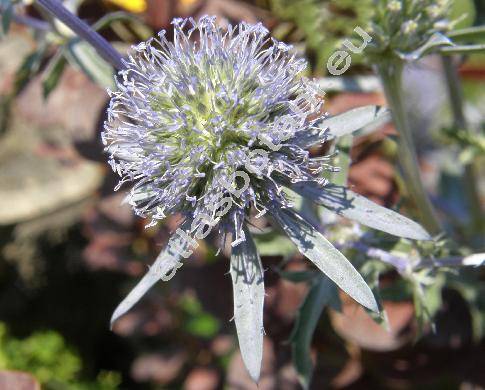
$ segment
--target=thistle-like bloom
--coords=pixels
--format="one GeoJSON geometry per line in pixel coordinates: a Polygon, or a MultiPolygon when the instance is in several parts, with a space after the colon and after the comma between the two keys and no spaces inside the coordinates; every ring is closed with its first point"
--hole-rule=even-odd
{"type": "Polygon", "coordinates": [[[122,177],[120,185],[126,181],[136,181],[128,200],[138,215],[151,217],[154,222],[176,212],[192,214],[195,219],[210,212],[209,217],[217,218],[218,207],[212,207],[222,200],[236,177],[243,181],[250,177],[250,185],[245,185],[240,194],[235,187],[231,197],[232,202],[223,219],[233,226],[237,242],[243,241],[242,222],[246,212],[252,206],[263,214],[270,206],[290,206],[281,188],[272,177],[278,174],[290,178],[295,182],[311,180],[326,166],[308,157],[308,152],[290,141],[299,133],[305,132],[317,122],[321,103],[316,95],[317,87],[313,82],[297,77],[305,67],[305,62],[289,54],[289,47],[282,43],[268,44],[266,29],[261,25],[241,24],[224,32],[215,25],[214,18],[203,18],[199,22],[176,19],[174,43],[167,42],[164,31],[155,39],[135,47],[137,54],[129,59],[127,71],[121,72],[124,80],[118,84],[119,92],[113,92],[104,134],[104,141],[111,156],[110,164],[122,177]],[[195,44],[190,40],[195,36],[201,37],[195,44]]]}
{"type": "Polygon", "coordinates": [[[374,38],[366,49],[368,54],[381,55],[395,55],[402,56],[415,51],[429,42],[433,45],[447,43],[443,38],[439,43],[436,38],[430,42],[434,34],[439,33],[446,33],[452,25],[448,19],[450,0],[377,0],[374,17],[368,33],[374,38]]]}
{"type": "Polygon", "coordinates": [[[262,353],[264,284],[262,265],[247,225],[249,215],[258,218],[267,212],[304,254],[340,287],[360,303],[372,310],[378,310],[373,294],[350,262],[307,222],[293,210],[288,188],[344,216],[392,234],[415,239],[429,239],[428,235],[419,225],[344,188],[325,182],[322,171],[335,169],[330,165],[330,157],[310,157],[308,147],[356,130],[387,114],[375,107],[362,107],[332,118],[322,115],[322,99],[316,83],[301,77],[307,62],[295,57],[288,46],[269,38],[267,30],[260,24],[254,25],[243,23],[223,29],[216,25],[215,18],[205,17],[199,20],[174,20],[174,41],[169,41],[163,31],[154,39],[134,47],[135,52],[119,75],[118,91],[112,93],[103,139],[110,156],[110,165],[121,177],[120,185],[126,182],[134,183],[127,199],[138,215],[150,217],[154,223],[173,213],[183,214],[184,220],[147,274],[115,311],[113,321],[130,309],[156,281],[169,279],[181,265],[181,258],[189,256],[199,239],[205,238],[213,229],[231,241],[231,272],[234,289],[235,321],[243,358],[253,379],[258,380],[262,353]]]}

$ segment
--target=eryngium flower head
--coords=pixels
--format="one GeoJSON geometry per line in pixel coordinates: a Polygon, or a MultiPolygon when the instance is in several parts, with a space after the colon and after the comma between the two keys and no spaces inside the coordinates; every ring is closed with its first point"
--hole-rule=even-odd
{"type": "Polygon", "coordinates": [[[377,304],[371,290],[349,261],[312,226],[291,208],[291,202],[282,187],[288,188],[342,215],[374,228],[407,238],[424,239],[430,238],[419,225],[354,193],[346,188],[327,183],[319,173],[333,167],[328,164],[329,157],[310,157],[307,147],[347,134],[375,121],[380,121],[386,113],[372,106],[358,108],[331,118],[324,118],[321,112],[322,99],[316,84],[302,77],[307,62],[295,58],[289,47],[268,37],[267,31],[261,24],[251,25],[244,23],[224,29],[217,27],[214,18],[204,17],[197,22],[193,20],[175,20],[173,42],[169,42],[162,31],[158,37],[136,47],[117,83],[118,91],[112,93],[103,138],[112,168],[122,177],[120,184],[134,182],[128,199],[138,215],[151,217],[153,223],[176,211],[186,217],[146,275],[115,310],[112,322],[129,310],[157,280],[169,280],[197,244],[195,238],[204,238],[215,226],[232,237],[231,272],[234,295],[234,317],[243,359],[252,378],[258,380],[262,355],[264,283],[262,263],[246,223],[250,210],[257,210],[256,218],[268,211],[302,253],[333,281],[358,302],[376,312],[377,304]]]}
{"type": "Polygon", "coordinates": [[[431,37],[435,33],[447,32],[451,26],[448,17],[450,5],[450,0],[377,0],[373,19],[371,24],[369,33],[373,39],[366,49],[369,54],[387,54],[391,55],[395,53],[398,55],[408,53],[416,50],[427,42],[431,37]]]}
{"type": "Polygon", "coordinates": [[[316,84],[300,76],[306,65],[305,61],[290,54],[289,46],[268,38],[268,32],[261,24],[251,25],[245,23],[223,30],[216,25],[214,17],[204,17],[197,22],[193,20],[174,20],[174,41],[169,43],[163,30],[158,37],[135,47],[136,53],[126,63],[127,69],[121,72],[121,81],[117,82],[118,91],[112,93],[103,139],[109,153],[111,166],[122,178],[119,185],[132,180],[135,184],[129,195],[129,202],[139,216],[151,216],[154,222],[176,212],[197,215],[208,210],[221,211],[213,207],[227,193],[229,184],[240,187],[245,184],[243,192],[232,196],[231,210],[226,210],[224,221],[232,221],[240,239],[242,215],[252,206],[263,213],[269,205],[286,206],[288,202],[274,178],[278,173],[295,181],[320,180],[315,175],[327,166],[310,158],[309,154],[292,141],[301,133],[309,131],[318,119],[321,103],[316,84]],[[241,182],[249,177],[249,183],[241,182]]]}

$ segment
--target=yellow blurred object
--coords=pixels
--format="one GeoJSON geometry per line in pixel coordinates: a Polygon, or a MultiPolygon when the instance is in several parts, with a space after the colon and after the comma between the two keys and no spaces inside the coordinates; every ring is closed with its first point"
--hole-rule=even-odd
{"type": "Polygon", "coordinates": [[[147,7],[147,1],[143,0],[107,0],[108,2],[116,5],[128,11],[135,13],[140,13],[146,11],[147,7]]]}
{"type": "Polygon", "coordinates": [[[179,0],[177,10],[183,14],[189,14],[200,1],[201,0],[179,0]]]}

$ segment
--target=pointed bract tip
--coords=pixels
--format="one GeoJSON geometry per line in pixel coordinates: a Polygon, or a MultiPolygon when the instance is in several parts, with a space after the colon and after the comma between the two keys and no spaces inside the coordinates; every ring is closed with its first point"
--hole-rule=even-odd
{"type": "Polygon", "coordinates": [[[373,294],[372,295],[372,299],[371,299],[367,302],[360,303],[368,309],[378,314],[380,313],[379,306],[373,294]]]}
{"type": "Polygon", "coordinates": [[[416,224],[417,225],[411,235],[410,233],[407,238],[415,240],[426,241],[433,241],[433,237],[421,226],[422,225],[416,224]]]}
{"type": "Polygon", "coordinates": [[[118,307],[113,313],[110,320],[110,331],[113,331],[113,328],[115,323],[123,314],[124,313],[120,313],[118,309],[120,308],[118,307]]]}
{"type": "Polygon", "coordinates": [[[253,365],[252,367],[245,364],[249,375],[255,384],[259,387],[260,374],[261,368],[259,364],[259,366],[253,365]]]}
{"type": "Polygon", "coordinates": [[[113,331],[115,321],[117,320],[112,318],[110,319],[109,330],[112,331],[113,331]]]}

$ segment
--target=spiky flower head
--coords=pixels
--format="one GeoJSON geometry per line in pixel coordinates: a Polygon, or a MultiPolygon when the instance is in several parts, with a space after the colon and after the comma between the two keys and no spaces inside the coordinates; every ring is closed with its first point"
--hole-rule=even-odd
{"type": "Polygon", "coordinates": [[[214,17],[205,17],[197,21],[190,19],[175,19],[173,43],[167,40],[165,30],[158,37],[135,47],[136,52],[126,63],[127,69],[121,72],[121,80],[117,83],[118,91],[112,93],[103,139],[109,153],[111,166],[122,178],[119,185],[130,180],[135,183],[129,195],[129,201],[138,215],[151,217],[154,222],[176,212],[197,216],[212,209],[211,218],[233,223],[238,239],[244,239],[241,227],[242,219],[251,206],[263,214],[269,205],[279,207],[288,205],[287,199],[274,179],[275,175],[282,175],[294,181],[322,180],[314,176],[326,166],[310,158],[307,152],[294,143],[294,138],[313,127],[319,117],[321,105],[316,84],[300,76],[306,65],[304,60],[295,58],[286,44],[268,38],[268,32],[261,24],[251,25],[244,23],[224,30],[217,26],[214,17]],[[233,201],[223,217],[216,205],[228,193],[233,201]],[[235,196],[236,188],[243,187],[243,191],[235,196]]]}
{"type": "Polygon", "coordinates": [[[322,116],[322,95],[315,83],[300,76],[307,63],[295,57],[288,46],[268,37],[268,32],[261,24],[251,25],[244,23],[224,29],[217,26],[214,17],[204,17],[197,21],[190,19],[175,19],[173,40],[169,42],[163,30],[156,39],[139,44],[119,75],[116,92],[112,92],[103,138],[112,168],[121,176],[119,186],[126,182],[134,183],[127,199],[138,215],[151,217],[154,223],[172,213],[182,213],[186,218],[145,276],[114,312],[112,322],[130,309],[157,280],[169,280],[181,265],[180,260],[189,256],[198,239],[203,238],[216,226],[224,233],[232,233],[231,271],[234,293],[234,316],[243,359],[253,379],[258,380],[262,355],[264,282],[261,261],[246,223],[252,209],[258,218],[268,211],[298,248],[325,274],[359,303],[377,312],[377,304],[369,287],[347,259],[338,251],[310,224],[291,208],[291,200],[283,189],[286,187],[346,217],[354,219],[366,225],[408,238],[427,239],[428,235],[419,225],[340,186],[331,185],[320,175],[323,170],[333,170],[328,156],[312,157],[306,149],[311,146],[351,132],[382,118],[386,113],[373,106],[358,108],[332,118],[322,116]]]}
{"type": "Polygon", "coordinates": [[[448,19],[450,4],[450,0],[377,0],[373,19],[370,26],[369,33],[373,39],[366,49],[368,54],[381,55],[400,55],[411,52],[417,49],[428,41],[434,33],[443,33],[448,31],[451,25],[448,19]]]}

